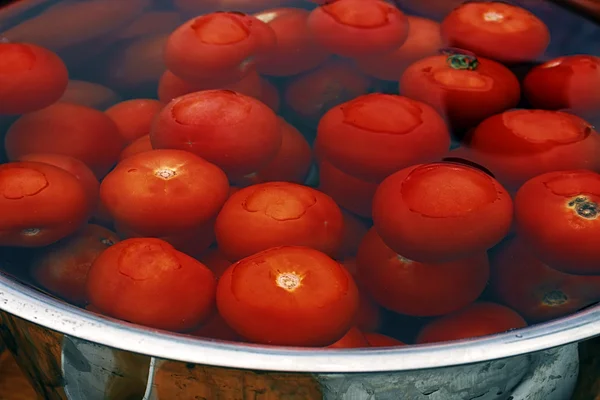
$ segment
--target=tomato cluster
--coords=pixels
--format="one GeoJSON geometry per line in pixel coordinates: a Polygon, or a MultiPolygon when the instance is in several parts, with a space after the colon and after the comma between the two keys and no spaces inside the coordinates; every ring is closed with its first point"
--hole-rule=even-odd
{"type": "MultiPolygon", "coordinates": [[[[132,323],[199,337],[273,345],[328,348],[387,347],[461,339],[492,334],[567,315],[600,300],[600,137],[590,122],[600,114],[600,58],[590,55],[570,55],[535,64],[543,56],[551,38],[547,25],[528,10],[502,2],[474,1],[438,11],[444,16],[435,20],[404,13],[395,3],[382,0],[287,1],[173,1],[171,9],[128,10],[137,19],[130,25],[108,18],[94,26],[105,35],[78,42],[64,34],[22,42],[11,38],[34,30],[17,27],[7,32],[8,41],[0,43],[0,117],[10,122],[3,140],[8,161],[0,165],[0,247],[31,248],[24,272],[36,284],[57,297],[92,311],[132,323]],[[98,71],[98,83],[69,79],[86,75],[81,71],[98,71]],[[402,323],[418,327],[416,335],[403,334],[402,323]],[[78,64],[68,56],[74,52],[88,56],[78,64]],[[245,12],[219,10],[233,3],[245,12]],[[527,75],[517,77],[525,64],[530,66],[527,75]]],[[[80,5],[64,5],[74,17],[80,5]]]]}

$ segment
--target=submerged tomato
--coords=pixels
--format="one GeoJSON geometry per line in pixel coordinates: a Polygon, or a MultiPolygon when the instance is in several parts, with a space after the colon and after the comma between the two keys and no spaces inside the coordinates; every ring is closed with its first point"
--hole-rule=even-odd
{"type": "Polygon", "coordinates": [[[370,347],[388,347],[405,346],[406,344],[394,338],[384,335],[376,333],[365,333],[364,335],[370,347]]]}
{"type": "Polygon", "coordinates": [[[132,99],[113,105],[104,112],[114,121],[118,128],[121,135],[128,144],[150,133],[151,125],[155,116],[159,113],[163,106],[161,102],[151,99],[132,99]]]}
{"type": "Polygon", "coordinates": [[[342,349],[355,348],[364,348],[369,347],[369,343],[366,338],[364,334],[357,327],[353,327],[340,339],[326,348],[342,349]]]}

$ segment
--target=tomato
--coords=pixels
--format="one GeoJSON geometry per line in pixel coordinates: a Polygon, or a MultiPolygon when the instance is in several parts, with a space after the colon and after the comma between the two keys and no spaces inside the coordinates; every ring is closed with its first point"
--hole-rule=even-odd
{"type": "Polygon", "coordinates": [[[402,96],[375,93],[358,97],[333,108],[324,115],[318,126],[316,144],[319,148],[320,156],[342,171],[360,179],[377,183],[398,170],[420,162],[436,161],[447,153],[450,145],[450,137],[446,126],[440,115],[428,105],[402,96]]]}
{"type": "Polygon", "coordinates": [[[600,109],[600,90],[596,89],[600,86],[600,57],[589,55],[574,55],[561,57],[551,60],[532,69],[527,75],[523,83],[525,95],[533,107],[552,110],[569,109],[579,113],[596,112],[600,109]]]}
{"type": "Polygon", "coordinates": [[[394,338],[384,335],[376,333],[365,333],[364,336],[368,343],[370,347],[388,347],[405,346],[406,344],[394,338]]]}
{"type": "Polygon", "coordinates": [[[256,99],[228,90],[207,90],[186,95],[175,99],[165,106],[155,121],[150,136],[153,148],[171,148],[189,151],[219,166],[228,174],[235,176],[250,174],[265,166],[274,159],[281,146],[282,136],[279,120],[272,110],[256,99]]]}
{"type": "Polygon", "coordinates": [[[148,152],[153,150],[149,133],[135,140],[125,147],[121,153],[119,157],[119,162],[127,158],[140,153],[148,152]]]}
{"type": "Polygon", "coordinates": [[[121,101],[121,99],[115,91],[105,86],[95,83],[77,80],[69,80],[66,91],[59,100],[62,103],[72,103],[100,110],[104,110],[109,107],[121,101]]]}
{"type": "Polygon", "coordinates": [[[344,226],[343,230],[342,243],[336,259],[343,260],[347,259],[347,258],[356,256],[358,247],[362,239],[366,234],[368,230],[367,223],[359,218],[355,215],[343,210],[342,209],[343,222],[344,226]]]}
{"type": "Polygon", "coordinates": [[[198,261],[176,250],[168,243],[159,239],[149,238],[136,238],[122,241],[108,248],[94,261],[88,274],[87,291],[90,303],[105,315],[154,328],[182,332],[191,330],[209,318],[214,307],[216,281],[211,271],[198,261]]]}
{"type": "Polygon", "coordinates": [[[201,255],[200,254],[199,260],[211,270],[214,274],[218,280],[232,263],[228,260],[226,258],[218,248],[214,248],[208,250],[201,255]]]}
{"type": "Polygon", "coordinates": [[[359,303],[358,310],[355,316],[354,326],[355,326],[364,332],[374,332],[378,330],[382,324],[383,316],[382,310],[365,288],[359,279],[357,269],[356,260],[352,258],[350,259],[346,259],[342,264],[348,271],[354,279],[359,291],[359,303]]]}
{"type": "Polygon", "coordinates": [[[414,16],[407,16],[409,27],[408,35],[406,41],[400,46],[390,52],[362,57],[357,59],[357,64],[360,70],[367,74],[379,79],[393,81],[397,81],[406,68],[414,62],[426,57],[436,55],[439,49],[443,47],[443,43],[439,23],[428,19],[414,16]]]}
{"type": "Polygon", "coordinates": [[[261,87],[261,93],[259,97],[261,101],[275,112],[279,111],[280,105],[280,98],[279,89],[274,85],[266,79],[262,78],[260,79],[261,87]]]}
{"type": "Polygon", "coordinates": [[[0,246],[39,247],[51,244],[73,233],[86,223],[90,209],[89,199],[85,188],[79,179],[69,172],[59,167],[44,163],[22,161],[0,164],[0,246]]]}
{"type": "Polygon", "coordinates": [[[133,39],[141,37],[170,32],[176,28],[183,22],[179,13],[174,11],[145,11],[126,26],[116,33],[116,39],[120,40],[127,39],[133,39]]]}
{"type": "Polygon", "coordinates": [[[55,102],[62,96],[66,89],[68,81],[68,72],[64,63],[55,53],[33,44],[21,43],[8,43],[0,42],[0,98],[4,99],[0,105],[0,115],[13,115],[26,113],[39,110],[48,106],[55,102]]]}
{"type": "Polygon", "coordinates": [[[352,277],[340,264],[319,251],[307,247],[285,246],[273,248],[257,253],[234,264],[226,271],[218,282],[217,293],[217,304],[219,312],[226,322],[230,326],[243,337],[253,342],[275,345],[324,347],[342,338],[351,327],[358,308],[359,294],[352,277]]]}
{"type": "Polygon", "coordinates": [[[600,276],[581,276],[562,273],[547,266],[536,257],[522,240],[513,239],[506,245],[501,247],[492,259],[492,276],[490,282],[495,298],[500,302],[507,305],[517,311],[530,322],[541,322],[565,316],[600,300],[600,276]]]}
{"type": "Polygon", "coordinates": [[[505,63],[515,63],[533,61],[544,53],[550,41],[550,35],[547,25],[533,14],[521,7],[502,2],[475,1],[464,3],[448,14],[441,24],[442,35],[449,45],[471,51],[480,56],[490,58],[505,63]]]}
{"type": "Polygon", "coordinates": [[[309,30],[317,42],[333,53],[347,57],[364,56],[389,52],[402,45],[408,36],[408,21],[405,15],[393,5],[383,0],[336,0],[322,5],[312,11],[307,21],[309,30]]]}
{"type": "Polygon", "coordinates": [[[168,69],[180,78],[190,81],[212,79],[225,79],[233,81],[241,79],[253,64],[252,58],[272,48],[276,42],[275,33],[265,23],[254,17],[235,12],[217,12],[199,16],[188,21],[172,32],[166,45],[164,57],[168,69]]]}
{"type": "Polygon", "coordinates": [[[515,76],[509,69],[494,61],[482,58],[477,58],[461,54],[431,56],[418,61],[411,65],[405,70],[400,79],[400,92],[404,95],[431,105],[446,118],[451,128],[459,131],[473,127],[486,118],[495,114],[516,106],[520,98],[520,87],[519,82],[515,76]]]}
{"type": "Polygon", "coordinates": [[[86,284],[88,272],[95,259],[106,249],[120,240],[114,232],[97,225],[88,224],[83,229],[51,246],[45,248],[35,255],[31,265],[30,273],[35,282],[47,290],[76,305],[83,305],[87,304],[86,284]]]}
{"type": "Polygon", "coordinates": [[[586,121],[571,114],[555,111],[533,110],[511,110],[491,117],[482,122],[468,137],[467,144],[475,160],[490,169],[501,183],[510,189],[517,189],[526,181],[540,174],[551,171],[583,168],[588,169],[600,169],[600,137],[586,121]]]}
{"type": "Polygon", "coordinates": [[[523,328],[528,325],[523,318],[513,310],[504,306],[487,302],[478,302],[452,314],[441,317],[425,325],[420,331],[416,340],[417,344],[458,340],[490,335],[508,331],[509,330],[523,328]]]}
{"type": "Polygon", "coordinates": [[[319,189],[330,196],[342,207],[360,216],[370,218],[372,211],[372,203],[378,184],[360,179],[346,173],[337,168],[327,161],[322,160],[319,165],[319,189]]]}
{"type": "Polygon", "coordinates": [[[382,182],[375,195],[373,205],[373,215],[374,225],[384,242],[397,253],[411,260],[422,262],[445,262],[468,257],[483,252],[497,244],[508,232],[512,223],[513,206],[512,199],[506,190],[493,178],[479,170],[462,164],[441,162],[414,166],[395,173],[382,182]]]}
{"type": "Polygon", "coordinates": [[[464,2],[464,0],[428,0],[424,2],[412,0],[395,0],[395,3],[402,9],[408,10],[413,13],[430,17],[437,20],[441,20],[455,8],[464,2]]]}
{"type": "Polygon", "coordinates": [[[568,170],[551,172],[540,175],[526,182],[518,191],[515,200],[515,215],[518,233],[526,242],[528,246],[539,259],[550,267],[567,273],[580,274],[600,274],[600,249],[595,243],[600,231],[600,174],[587,170],[568,170]]]}
{"type": "Polygon", "coordinates": [[[357,328],[353,326],[341,339],[326,347],[329,348],[339,349],[358,348],[365,348],[370,346],[364,334],[357,328]]]}
{"type": "Polygon", "coordinates": [[[241,338],[232,328],[228,326],[224,319],[218,313],[214,313],[208,320],[198,328],[189,333],[191,335],[197,337],[221,340],[226,341],[233,341],[240,342],[241,338]]]}
{"type": "Polygon", "coordinates": [[[350,66],[347,62],[335,61],[323,65],[316,69],[291,79],[285,87],[283,95],[285,104],[293,114],[307,126],[316,126],[320,118],[331,108],[368,92],[371,85],[371,79],[350,66]]]}
{"type": "Polygon", "coordinates": [[[163,106],[160,101],[149,99],[133,99],[116,104],[104,111],[115,123],[119,129],[121,135],[128,144],[141,137],[149,134],[154,117],[159,113],[163,106]]]}
{"type": "Polygon", "coordinates": [[[100,192],[101,200],[116,221],[141,235],[160,236],[176,234],[181,230],[188,230],[202,225],[214,218],[227,198],[229,189],[229,184],[224,173],[216,166],[191,153],[179,150],[153,150],[132,156],[120,162],[114,170],[109,173],[101,183],[100,192]]]}
{"type": "Polygon", "coordinates": [[[443,315],[461,309],[476,300],[485,288],[489,275],[489,265],[487,256],[484,251],[470,257],[451,262],[439,263],[425,263],[410,260],[390,249],[383,241],[373,227],[362,240],[357,257],[358,274],[359,280],[364,286],[369,294],[383,307],[402,314],[422,317],[443,315]]]}
{"type": "Polygon", "coordinates": [[[310,12],[299,8],[279,8],[264,10],[253,16],[269,25],[277,37],[277,44],[258,61],[257,68],[261,74],[275,76],[289,76],[298,74],[315,68],[327,60],[330,54],[318,44],[308,30],[307,20],[310,12]]]}
{"type": "Polygon", "coordinates": [[[226,201],[217,218],[215,231],[219,248],[228,259],[235,261],[271,247],[289,245],[310,247],[324,252],[331,256],[335,256],[340,247],[343,235],[343,218],[339,207],[329,196],[309,187],[287,182],[268,182],[247,187],[236,192],[226,201]]]}
{"type": "Polygon", "coordinates": [[[44,109],[27,114],[19,118],[9,129],[5,138],[5,147],[9,159],[14,160],[29,153],[53,153],[65,155],[77,158],[87,164],[99,179],[103,177],[116,162],[121,151],[124,146],[124,142],[115,123],[103,113],[88,107],[67,103],[57,103],[44,109]]]}
{"type": "Polygon", "coordinates": [[[243,77],[238,81],[224,83],[219,81],[207,80],[190,83],[178,77],[169,71],[165,71],[159,80],[158,93],[158,97],[161,102],[167,103],[175,98],[198,91],[216,89],[225,89],[230,90],[252,97],[260,99],[262,92],[262,87],[261,78],[255,70],[251,70],[243,77]]]}

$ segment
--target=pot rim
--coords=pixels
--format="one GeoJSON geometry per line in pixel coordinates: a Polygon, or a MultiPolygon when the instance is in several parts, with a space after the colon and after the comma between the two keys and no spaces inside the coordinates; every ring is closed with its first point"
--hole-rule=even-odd
{"type": "Polygon", "coordinates": [[[408,346],[391,349],[366,349],[332,350],[287,348],[245,344],[236,344],[190,337],[185,335],[149,329],[92,313],[48,296],[14,280],[0,272],[0,309],[37,325],[74,337],[114,348],[164,359],[221,367],[268,371],[316,373],[367,373],[414,370],[454,366],[503,358],[544,350],[579,341],[600,335],[600,305],[596,305],[578,313],[548,322],[496,335],[473,339],[437,344],[408,346]]]}

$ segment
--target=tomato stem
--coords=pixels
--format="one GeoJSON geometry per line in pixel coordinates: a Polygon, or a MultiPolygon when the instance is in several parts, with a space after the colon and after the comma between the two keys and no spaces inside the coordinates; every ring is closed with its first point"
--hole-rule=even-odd
{"type": "Polygon", "coordinates": [[[552,306],[559,306],[567,302],[568,300],[568,296],[563,292],[559,290],[554,290],[550,292],[549,292],[544,295],[543,302],[545,305],[552,306]]]}
{"type": "Polygon", "coordinates": [[[462,54],[450,54],[447,59],[447,63],[451,68],[459,70],[475,70],[479,65],[478,59],[474,56],[462,54]]]}

